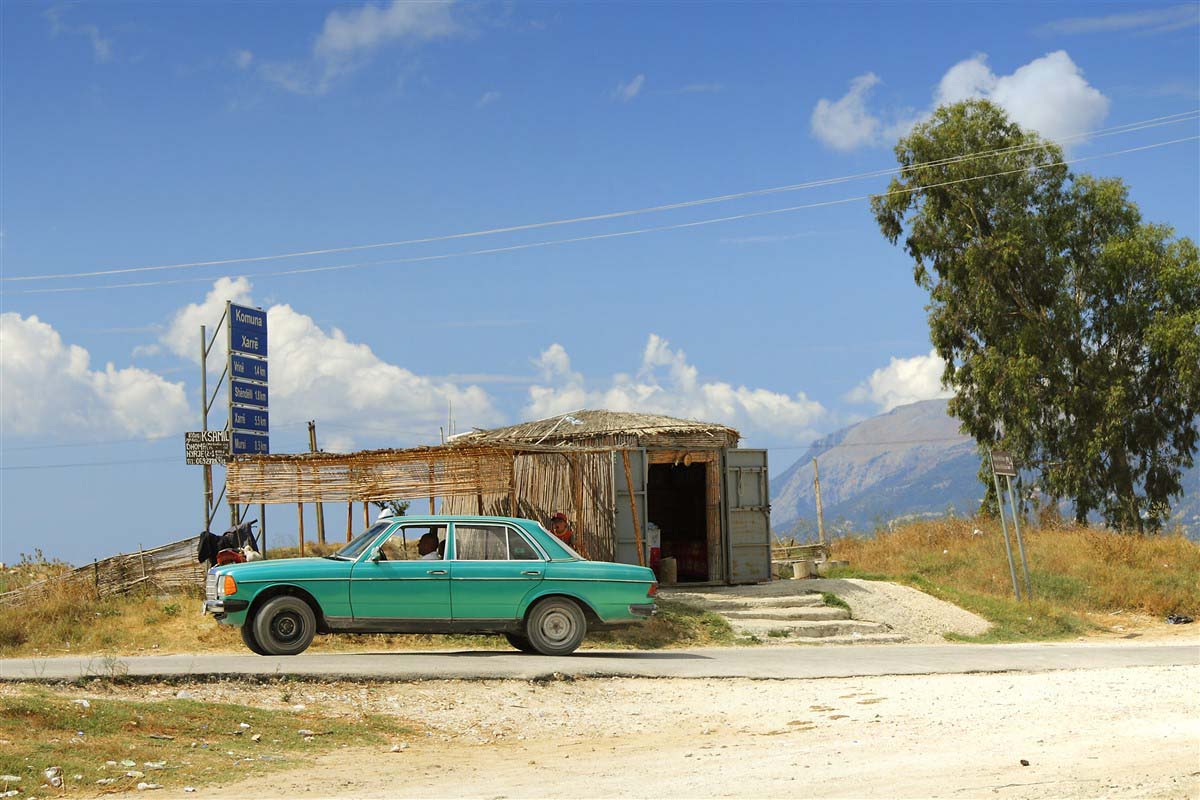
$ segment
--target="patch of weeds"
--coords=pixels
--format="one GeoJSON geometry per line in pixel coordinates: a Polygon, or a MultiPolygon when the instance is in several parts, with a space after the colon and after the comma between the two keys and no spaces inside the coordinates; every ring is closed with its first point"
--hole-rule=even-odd
{"type": "Polygon", "coordinates": [[[767,632],[767,636],[770,638],[787,638],[791,633],[786,629],[772,629],[767,632]]]}
{"type": "Polygon", "coordinates": [[[851,610],[849,605],[843,600],[835,594],[827,592],[823,592],[821,595],[825,606],[839,608],[846,610],[848,612],[851,610]]]}
{"type": "Polygon", "coordinates": [[[613,630],[589,634],[587,641],[592,644],[643,649],[657,649],[667,647],[723,646],[733,644],[735,639],[733,631],[727,619],[719,614],[676,601],[660,599],[657,603],[659,613],[643,623],[613,630]]]}
{"type": "Polygon", "coordinates": [[[382,744],[390,736],[412,732],[397,719],[365,714],[349,718],[326,717],[316,712],[275,711],[232,704],[188,700],[134,701],[88,699],[86,704],[39,687],[0,696],[0,738],[7,740],[0,752],[0,774],[22,776],[22,796],[31,795],[44,781],[40,768],[51,764],[61,767],[64,785],[54,796],[91,797],[100,792],[132,792],[138,782],[157,783],[169,791],[180,792],[184,785],[202,786],[297,766],[340,747],[382,744]],[[230,770],[231,759],[250,768],[230,770]]]}
{"type": "Polygon", "coordinates": [[[168,617],[175,617],[181,612],[182,606],[178,603],[167,603],[162,608],[162,613],[168,617]]]}

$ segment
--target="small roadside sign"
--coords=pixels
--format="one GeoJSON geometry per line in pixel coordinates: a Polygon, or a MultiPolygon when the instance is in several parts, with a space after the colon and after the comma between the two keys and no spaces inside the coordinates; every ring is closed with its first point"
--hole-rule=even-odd
{"type": "Polygon", "coordinates": [[[230,373],[233,378],[255,381],[264,383],[268,382],[268,364],[266,360],[244,356],[236,354],[231,354],[230,361],[231,368],[230,373]]]}
{"type": "Polygon", "coordinates": [[[1009,452],[1000,450],[990,450],[991,458],[992,470],[995,475],[1000,475],[1012,477],[1016,477],[1018,473],[1013,458],[1009,452]]]}
{"type": "Polygon", "coordinates": [[[267,343],[267,316],[264,310],[230,304],[229,313],[230,351],[264,357],[268,356],[267,343]]]}
{"type": "Polygon", "coordinates": [[[266,409],[246,408],[234,406],[231,409],[231,425],[234,430],[261,433],[265,434],[269,432],[269,413],[266,409]]]}
{"type": "Polygon", "coordinates": [[[230,459],[230,432],[225,430],[215,430],[213,431],[203,431],[185,432],[185,451],[186,463],[190,465],[201,465],[226,464],[230,459]]]}
{"type": "Polygon", "coordinates": [[[268,405],[268,389],[266,385],[253,384],[238,380],[231,380],[231,404],[249,406],[265,409],[268,405]]]}
{"type": "Polygon", "coordinates": [[[262,455],[269,454],[269,441],[268,436],[238,431],[232,431],[232,454],[237,455],[262,455]]]}

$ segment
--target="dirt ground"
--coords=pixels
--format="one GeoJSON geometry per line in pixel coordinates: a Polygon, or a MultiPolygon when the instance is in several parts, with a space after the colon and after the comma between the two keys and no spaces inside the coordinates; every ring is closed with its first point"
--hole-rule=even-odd
{"type": "MultiPolygon", "coordinates": [[[[198,697],[283,707],[296,703],[335,714],[392,713],[420,732],[385,744],[318,757],[307,768],[239,781],[179,797],[240,798],[391,798],[395,797],[552,798],[610,797],[1083,798],[1200,797],[1200,667],[1157,667],[1062,672],[890,677],[795,681],[645,679],[364,684],[199,685],[186,688],[198,697]]],[[[167,697],[180,689],[176,686],[101,689],[115,696],[167,697]]],[[[163,789],[152,795],[172,798],[176,793],[163,789]]]]}

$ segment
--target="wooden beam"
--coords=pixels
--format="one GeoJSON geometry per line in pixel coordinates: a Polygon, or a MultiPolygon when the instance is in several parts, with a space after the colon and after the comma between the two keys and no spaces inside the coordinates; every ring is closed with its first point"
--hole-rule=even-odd
{"type": "Polygon", "coordinates": [[[712,581],[725,580],[723,566],[722,527],[720,510],[721,506],[721,472],[719,463],[716,459],[708,461],[706,468],[706,512],[708,579],[712,581]]]}
{"type": "Polygon", "coordinates": [[[510,463],[509,512],[510,510],[510,516],[515,517],[519,516],[518,492],[516,469],[516,454],[514,453],[511,458],[510,463]]]}
{"type": "Polygon", "coordinates": [[[580,455],[574,452],[571,456],[573,505],[575,521],[575,531],[577,538],[575,545],[581,555],[587,556],[587,546],[584,539],[583,479],[580,455]]]}
{"type": "Polygon", "coordinates": [[[629,450],[621,450],[627,488],[630,499],[638,562],[640,566],[645,566],[645,559],[635,491],[632,482],[629,454],[629,450]]]}
{"type": "Polygon", "coordinates": [[[348,500],[347,505],[346,530],[346,540],[347,542],[351,541],[352,537],[353,502],[348,500]]]}
{"type": "Polygon", "coordinates": [[[304,558],[305,552],[305,537],[304,524],[303,503],[297,503],[298,517],[299,551],[299,556],[304,558]]]}

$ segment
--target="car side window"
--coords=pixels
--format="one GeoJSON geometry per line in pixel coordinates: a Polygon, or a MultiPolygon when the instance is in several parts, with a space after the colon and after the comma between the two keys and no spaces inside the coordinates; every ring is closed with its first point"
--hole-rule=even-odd
{"type": "Polygon", "coordinates": [[[393,561],[418,560],[422,558],[421,547],[420,543],[424,537],[429,536],[435,538],[439,547],[446,539],[447,525],[417,525],[402,527],[393,532],[380,546],[380,561],[393,561]]]}
{"type": "Polygon", "coordinates": [[[540,556],[530,543],[514,531],[502,525],[455,525],[456,559],[461,560],[541,560],[540,556]]]}

